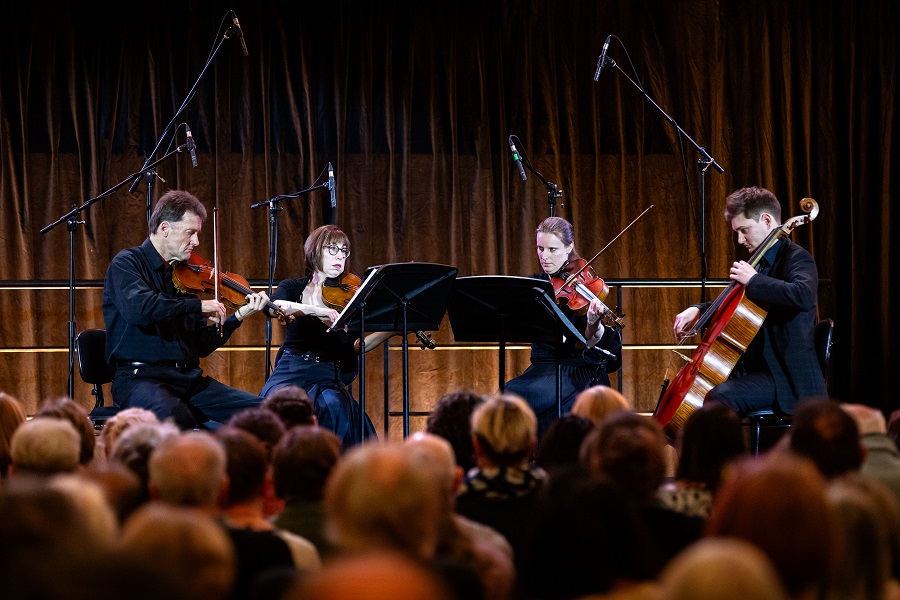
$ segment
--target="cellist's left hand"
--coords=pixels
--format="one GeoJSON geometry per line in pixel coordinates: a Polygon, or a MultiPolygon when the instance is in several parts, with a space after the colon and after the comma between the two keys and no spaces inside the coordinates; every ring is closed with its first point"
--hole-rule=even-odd
{"type": "Polygon", "coordinates": [[[730,279],[746,286],[749,281],[757,272],[755,268],[745,261],[734,262],[730,270],[730,279]]]}

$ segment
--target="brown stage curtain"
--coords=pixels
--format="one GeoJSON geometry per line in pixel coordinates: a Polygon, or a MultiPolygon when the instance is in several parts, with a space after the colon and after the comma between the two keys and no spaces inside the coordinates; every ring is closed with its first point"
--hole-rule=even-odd
{"type": "MultiPolygon", "coordinates": [[[[820,270],[820,313],[838,322],[831,389],[834,396],[895,409],[888,373],[898,358],[891,341],[899,330],[891,312],[892,159],[897,145],[897,9],[887,0],[834,4],[805,1],[517,1],[433,3],[412,8],[406,2],[236,3],[250,56],[218,28],[224,9],[188,0],[141,19],[65,2],[22,3],[7,22],[0,53],[0,274],[2,303],[0,387],[24,400],[33,413],[41,400],[67,391],[69,235],[64,224],[42,234],[39,230],[137,172],[196,81],[196,93],[175,122],[189,124],[198,145],[198,169],[182,153],[160,164],[153,199],[172,186],[189,189],[217,211],[222,267],[259,283],[268,277],[269,217],[250,204],[322,183],[327,162],[336,168],[338,208],[332,212],[324,190],[282,203],[276,280],[301,273],[304,236],[323,222],[336,222],[352,239],[351,268],[360,275],[370,265],[409,261],[451,264],[463,275],[536,273],[533,232],[549,211],[546,189],[533,174],[523,183],[512,164],[506,138],[515,133],[534,168],[565,191],[556,213],[574,223],[578,251],[589,258],[650,205],[654,207],[593,264],[606,280],[699,279],[704,248],[709,281],[722,280],[738,252],[721,214],[723,197],[737,187],[760,184],[777,192],[787,216],[798,214],[799,199],[813,196],[822,207],[818,219],[793,237],[813,252],[820,270]],[[707,149],[726,171],[707,170],[702,196],[697,153],[688,136],[707,149]],[[613,33],[609,54],[619,67],[607,66],[596,84],[592,77],[601,45],[613,33]],[[16,289],[15,282],[61,282],[58,289],[16,289]],[[672,121],[640,93],[635,81],[672,121]],[[860,397],[863,383],[877,395],[860,397]]],[[[670,343],[673,315],[701,297],[699,287],[623,286],[625,361],[620,385],[640,410],[653,410],[671,353],[643,347],[670,343]]],[[[147,185],[131,194],[125,186],[87,209],[73,235],[76,279],[97,283],[115,253],[146,238],[147,185]]],[[[442,349],[410,351],[411,410],[426,413],[443,393],[461,387],[492,393],[499,386],[496,350],[443,350],[454,341],[447,318],[434,336],[442,349]]],[[[265,326],[259,317],[245,324],[227,346],[203,363],[207,372],[236,387],[256,392],[265,379],[265,326]]],[[[384,350],[378,349],[367,360],[366,406],[379,428],[382,422],[384,350]]],[[[102,327],[101,289],[87,286],[76,293],[76,329],[102,327]]],[[[401,410],[401,359],[396,338],[388,351],[390,411],[401,410]]],[[[527,366],[528,350],[509,350],[507,378],[527,366]]],[[[171,129],[156,158],[185,141],[182,128],[174,141],[171,129]]],[[[76,374],[76,397],[88,407],[93,399],[76,374]]],[[[212,257],[211,224],[207,223],[200,252],[212,257]]]]}

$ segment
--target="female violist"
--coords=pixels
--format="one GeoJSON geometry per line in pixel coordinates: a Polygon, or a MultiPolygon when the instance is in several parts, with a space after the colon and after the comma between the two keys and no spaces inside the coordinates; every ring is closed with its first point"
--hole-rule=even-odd
{"type": "MultiPolygon", "coordinates": [[[[346,388],[356,377],[359,357],[359,345],[357,337],[340,331],[330,331],[329,327],[338,319],[338,311],[328,306],[323,299],[323,286],[341,278],[345,272],[350,250],[350,241],[346,234],[334,225],[324,225],[313,231],[304,243],[306,277],[284,279],[270,298],[286,315],[294,315],[294,322],[286,326],[284,341],[276,357],[274,369],[259,394],[265,397],[276,389],[290,384],[304,388],[313,402],[318,424],[335,432],[342,439],[345,449],[360,441],[361,407],[346,388]]],[[[366,351],[373,349],[392,336],[393,332],[376,332],[366,336],[366,351]]],[[[374,427],[366,414],[363,434],[367,437],[375,435],[374,427]]]]}
{"type": "MultiPolygon", "coordinates": [[[[568,339],[560,350],[561,387],[560,394],[562,414],[569,412],[578,393],[593,385],[610,385],[609,373],[620,369],[622,339],[617,329],[605,326],[601,320],[604,309],[602,302],[597,299],[591,301],[585,314],[579,316],[562,304],[561,310],[579,332],[583,332],[587,347],[568,339]]],[[[558,417],[556,389],[557,365],[557,349],[549,344],[531,344],[531,365],[520,375],[505,384],[504,391],[519,395],[529,403],[538,418],[538,439],[558,417]]],[[[559,217],[549,217],[540,224],[536,232],[537,255],[542,272],[533,276],[544,279],[567,278],[566,266],[580,257],[576,251],[572,226],[567,220],[559,217]]]]}

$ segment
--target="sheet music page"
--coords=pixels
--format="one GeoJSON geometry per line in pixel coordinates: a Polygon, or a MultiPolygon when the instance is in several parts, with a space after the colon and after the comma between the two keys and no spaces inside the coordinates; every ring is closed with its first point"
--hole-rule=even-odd
{"type": "MultiPolygon", "coordinates": [[[[355,300],[363,290],[367,290],[371,281],[379,271],[379,269],[375,267],[370,267],[368,272],[365,278],[343,310],[345,310],[354,304],[355,300]]],[[[346,331],[348,326],[346,323],[339,327],[334,326],[341,322],[341,318],[339,317],[338,321],[329,328],[329,330],[339,329],[346,331]]]]}

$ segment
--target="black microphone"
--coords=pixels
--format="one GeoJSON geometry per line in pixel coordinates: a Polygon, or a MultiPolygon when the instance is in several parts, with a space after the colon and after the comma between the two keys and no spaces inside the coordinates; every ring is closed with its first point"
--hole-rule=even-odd
{"type": "Polygon", "coordinates": [[[249,55],[248,51],[242,31],[239,21],[235,13],[232,12],[233,17],[233,21],[237,36],[240,41],[243,54],[245,57],[249,55]]]}
{"type": "Polygon", "coordinates": [[[193,168],[198,168],[198,163],[195,148],[195,143],[189,126],[185,122],[186,136],[186,146],[190,154],[192,164],[193,168]]]}
{"type": "Polygon", "coordinates": [[[607,61],[607,52],[610,41],[612,35],[609,35],[606,39],[603,46],[597,65],[594,77],[594,81],[597,82],[600,76],[602,69],[605,65],[607,61]]]}
{"type": "Polygon", "coordinates": [[[527,181],[527,176],[523,167],[522,161],[520,156],[515,146],[511,135],[509,139],[509,144],[513,157],[518,169],[520,176],[523,181],[527,181]]]}
{"type": "Polygon", "coordinates": [[[329,161],[328,166],[328,186],[330,193],[331,207],[336,209],[336,195],[334,173],[333,168],[331,163],[329,161]]]}

